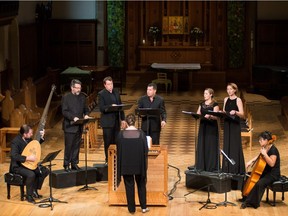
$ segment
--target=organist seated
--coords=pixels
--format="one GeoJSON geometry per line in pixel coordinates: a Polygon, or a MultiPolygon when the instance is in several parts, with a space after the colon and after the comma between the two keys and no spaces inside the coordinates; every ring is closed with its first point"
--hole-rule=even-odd
{"type": "Polygon", "coordinates": [[[121,176],[123,176],[125,186],[127,202],[128,206],[128,211],[133,214],[136,210],[135,203],[135,185],[134,178],[137,184],[139,200],[141,208],[142,213],[148,212],[149,210],[146,205],[146,190],[147,170],[147,166],[148,148],[146,136],[142,130],[138,130],[135,125],[136,118],[134,114],[129,114],[126,116],[126,120],[128,127],[124,130],[120,131],[117,140],[117,168],[118,166],[117,178],[119,183],[121,180],[121,176]]]}

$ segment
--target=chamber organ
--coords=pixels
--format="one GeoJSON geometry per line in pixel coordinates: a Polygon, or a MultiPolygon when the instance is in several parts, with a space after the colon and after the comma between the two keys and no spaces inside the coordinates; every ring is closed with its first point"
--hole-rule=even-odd
{"type": "MultiPolygon", "coordinates": [[[[167,206],[168,202],[168,195],[167,197],[168,189],[168,167],[167,148],[164,146],[152,146],[149,151],[148,156],[147,184],[146,186],[147,192],[147,205],[162,205],[167,206]]],[[[116,145],[110,145],[108,152],[108,185],[109,205],[127,205],[125,189],[123,177],[118,187],[117,184],[117,150],[116,145]]],[[[136,204],[139,205],[137,189],[136,182],[135,184],[135,190],[136,204]]]]}

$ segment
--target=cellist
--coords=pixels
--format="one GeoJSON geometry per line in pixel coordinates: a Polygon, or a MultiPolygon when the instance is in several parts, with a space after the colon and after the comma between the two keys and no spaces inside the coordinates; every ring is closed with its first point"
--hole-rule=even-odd
{"type": "Polygon", "coordinates": [[[264,169],[260,178],[256,183],[247,196],[243,196],[243,198],[239,200],[243,202],[240,208],[244,209],[247,207],[252,207],[256,209],[260,206],[260,203],[266,188],[269,185],[280,178],[280,157],[278,149],[275,147],[274,142],[276,140],[276,136],[271,134],[273,133],[268,131],[264,131],[259,135],[260,151],[260,155],[254,158],[246,163],[246,170],[255,163],[256,160],[261,156],[265,160],[266,164],[264,169]]]}

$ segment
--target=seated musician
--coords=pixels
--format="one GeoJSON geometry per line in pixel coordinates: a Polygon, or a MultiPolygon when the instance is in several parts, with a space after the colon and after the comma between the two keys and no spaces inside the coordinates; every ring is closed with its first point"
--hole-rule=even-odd
{"type": "MultiPolygon", "coordinates": [[[[260,149],[260,153],[259,157],[265,161],[263,164],[265,167],[260,178],[248,194],[248,195],[244,196],[240,201],[244,201],[243,202],[240,208],[245,209],[246,207],[250,207],[259,208],[261,200],[267,186],[279,179],[280,175],[280,156],[277,148],[275,147],[274,142],[276,140],[276,136],[271,134],[273,133],[267,131],[263,131],[259,136],[259,142],[261,147],[260,149]],[[266,165],[265,164],[266,161],[266,165]]],[[[246,169],[255,163],[256,160],[259,160],[258,156],[246,163],[246,169]]],[[[250,174],[253,175],[253,172],[250,174]]]]}
{"type": "Polygon", "coordinates": [[[142,213],[148,212],[149,210],[146,205],[146,192],[147,170],[147,166],[148,148],[146,136],[142,130],[138,130],[135,125],[136,118],[134,114],[129,114],[126,116],[126,120],[128,127],[124,130],[120,131],[116,142],[117,146],[117,168],[118,166],[117,179],[119,183],[123,175],[125,185],[126,195],[128,206],[128,210],[131,214],[135,213],[135,186],[134,178],[137,184],[139,201],[142,209],[142,213]]]}
{"type": "MultiPolygon", "coordinates": [[[[45,178],[49,174],[49,170],[43,166],[39,166],[35,170],[31,170],[22,165],[25,161],[35,162],[36,158],[35,155],[31,155],[25,156],[21,155],[27,144],[32,141],[33,133],[33,129],[29,125],[23,124],[20,128],[19,134],[12,140],[11,145],[11,155],[10,172],[19,174],[24,177],[25,182],[26,186],[26,198],[28,202],[35,204],[35,199],[40,199],[42,196],[38,194],[37,189],[41,189],[43,183],[45,178]]],[[[41,136],[40,143],[44,142],[44,130],[40,132],[41,136]]]]}

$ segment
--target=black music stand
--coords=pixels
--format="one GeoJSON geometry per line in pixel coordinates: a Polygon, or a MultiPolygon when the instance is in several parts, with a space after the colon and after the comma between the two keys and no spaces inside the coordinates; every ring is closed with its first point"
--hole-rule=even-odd
{"type": "Polygon", "coordinates": [[[216,209],[218,204],[213,202],[211,202],[210,197],[210,186],[214,185],[213,184],[209,184],[207,185],[206,185],[200,188],[186,194],[183,196],[186,196],[200,190],[207,188],[208,196],[206,202],[200,202],[198,203],[203,204],[201,208],[198,209],[201,210],[202,208],[211,209],[216,209]]]}
{"type": "MultiPolygon", "coordinates": [[[[231,206],[236,206],[236,204],[231,202],[227,201],[227,191],[225,191],[225,199],[224,201],[217,204],[217,206],[218,206],[224,205],[226,208],[227,204],[233,205],[231,206]]],[[[221,154],[225,157],[225,159],[229,161],[229,163],[230,163],[234,166],[236,163],[233,159],[228,157],[225,152],[221,149],[220,150],[221,154]]]]}
{"type": "Polygon", "coordinates": [[[140,116],[142,118],[146,116],[147,118],[147,134],[145,135],[149,136],[149,117],[158,116],[160,115],[160,109],[156,108],[139,108],[135,109],[135,114],[138,115],[138,129],[140,128],[139,125],[139,118],[140,116]]]}
{"type": "Polygon", "coordinates": [[[47,165],[49,168],[49,181],[50,193],[50,197],[42,200],[36,203],[36,204],[40,204],[39,207],[44,208],[51,207],[51,210],[53,210],[53,206],[52,203],[54,202],[65,203],[69,203],[65,201],[61,201],[57,199],[53,198],[52,193],[52,166],[51,161],[54,160],[61,150],[57,150],[59,151],[52,152],[47,155],[46,156],[39,164],[40,165],[49,162],[49,165],[47,165]],[[49,204],[46,203],[49,202],[49,204]],[[41,204],[42,203],[44,204],[41,204]]]}
{"type": "Polygon", "coordinates": [[[198,119],[204,118],[203,117],[203,116],[193,112],[183,111],[182,112],[182,113],[190,115],[195,119],[195,132],[194,130],[195,136],[195,155],[194,168],[193,166],[189,166],[188,169],[194,171],[196,173],[198,173],[197,168],[197,150],[198,134],[198,119]]]}
{"type": "MultiPolygon", "coordinates": [[[[228,113],[224,112],[220,112],[208,111],[209,114],[215,116],[220,117],[222,119],[226,119],[230,120],[235,121],[235,116],[229,115],[228,113]]],[[[224,201],[217,204],[217,206],[218,206],[224,205],[226,208],[227,204],[229,204],[233,206],[235,206],[237,205],[231,202],[227,201],[227,191],[225,191],[225,199],[224,201]]],[[[230,164],[235,165],[235,161],[231,158],[231,160],[219,146],[219,149],[221,153],[230,164]]],[[[219,177],[223,175],[225,174],[223,173],[219,173],[220,171],[220,167],[218,170],[218,175],[219,177]]],[[[218,158],[219,160],[218,167],[220,164],[220,153],[218,158]]]]}
{"type": "Polygon", "coordinates": [[[120,112],[126,110],[130,109],[133,105],[134,104],[122,104],[118,105],[111,105],[105,109],[105,112],[119,112],[119,120],[119,124],[121,124],[121,117],[120,113],[121,114],[120,112]]]}
{"type": "Polygon", "coordinates": [[[77,191],[95,190],[97,190],[97,188],[88,186],[88,179],[87,162],[87,144],[89,138],[87,137],[88,135],[88,129],[89,128],[85,127],[87,123],[91,122],[95,122],[97,120],[94,118],[88,118],[86,119],[82,118],[84,119],[79,119],[75,122],[71,122],[72,125],[83,125],[83,133],[85,137],[84,138],[85,157],[85,186],[84,186],[77,191]]]}
{"type": "Polygon", "coordinates": [[[228,113],[224,112],[216,112],[208,110],[208,114],[219,117],[225,119],[225,118],[231,120],[235,120],[235,116],[229,115],[228,113]]]}

